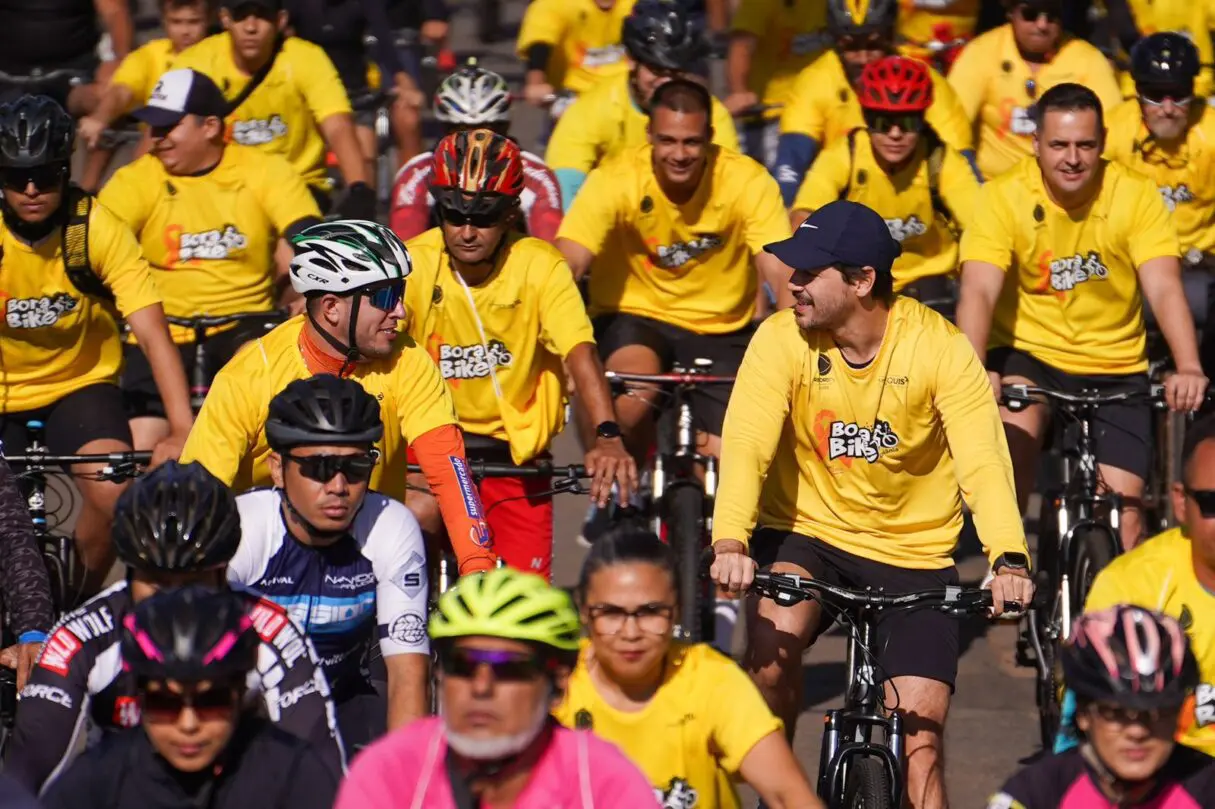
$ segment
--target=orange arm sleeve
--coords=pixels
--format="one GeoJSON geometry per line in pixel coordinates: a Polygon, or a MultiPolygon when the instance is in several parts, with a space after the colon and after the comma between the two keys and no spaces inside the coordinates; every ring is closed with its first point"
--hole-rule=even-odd
{"type": "Polygon", "coordinates": [[[458,561],[460,574],[492,569],[496,563],[496,557],[492,549],[482,504],[465,457],[465,449],[462,432],[457,425],[445,425],[433,429],[416,438],[410,445],[426,478],[432,494],[437,500],[445,526],[458,561]]]}

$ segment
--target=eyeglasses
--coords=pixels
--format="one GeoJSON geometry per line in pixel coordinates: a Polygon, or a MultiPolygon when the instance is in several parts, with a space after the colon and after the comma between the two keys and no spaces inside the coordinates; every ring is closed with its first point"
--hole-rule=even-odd
{"type": "Polygon", "coordinates": [[[1200,490],[1192,489],[1187,486],[1185,492],[1198,506],[1200,512],[1205,519],[1215,519],[1215,490],[1200,490]]]}
{"type": "Polygon", "coordinates": [[[925,120],[922,115],[916,114],[865,113],[864,117],[867,128],[871,131],[885,134],[897,127],[903,132],[912,133],[919,133],[925,128],[925,120]]]}
{"type": "Polygon", "coordinates": [[[1036,22],[1041,16],[1045,15],[1048,21],[1053,23],[1061,21],[1061,11],[1058,7],[1037,5],[1030,3],[1024,3],[1019,6],[1018,11],[1021,18],[1024,22],[1036,22]]]}
{"type": "Polygon", "coordinates": [[[442,221],[456,227],[463,227],[469,225],[476,228],[491,228],[499,224],[503,217],[499,212],[480,212],[466,213],[447,206],[439,206],[439,213],[442,221]]]}
{"type": "Polygon", "coordinates": [[[58,163],[21,168],[11,167],[3,169],[3,184],[6,188],[17,191],[23,191],[32,183],[39,191],[56,190],[61,186],[68,172],[67,165],[58,163]]]}
{"type": "Polygon", "coordinates": [[[172,692],[166,689],[144,691],[141,700],[141,712],[145,717],[154,721],[168,722],[176,720],[188,705],[202,719],[221,718],[234,709],[238,694],[236,687],[218,687],[204,691],[184,694],[172,692]]]}
{"type": "Polygon", "coordinates": [[[1137,710],[1121,705],[1106,703],[1093,703],[1093,710],[1099,718],[1106,722],[1124,727],[1137,724],[1150,728],[1155,727],[1165,720],[1170,720],[1175,710],[1160,708],[1145,710],[1137,710]]]}
{"type": "Polygon", "coordinates": [[[883,51],[887,49],[889,39],[881,34],[871,34],[862,36],[854,36],[844,35],[836,38],[837,48],[842,51],[883,51]]]}
{"type": "Polygon", "coordinates": [[[664,634],[671,628],[674,610],[673,604],[650,603],[633,610],[627,610],[619,606],[607,604],[590,606],[588,611],[592,631],[600,635],[616,635],[623,629],[629,618],[635,619],[639,628],[645,633],[656,635],[664,634]]]}
{"type": "Polygon", "coordinates": [[[508,682],[527,682],[536,680],[544,671],[539,659],[532,654],[502,650],[487,650],[455,647],[440,655],[440,666],[445,675],[460,678],[473,678],[481,666],[489,667],[495,681],[508,682]]]}
{"type": "Polygon", "coordinates": [[[1171,100],[1173,104],[1179,107],[1188,107],[1193,100],[1192,88],[1183,89],[1179,88],[1164,89],[1158,88],[1142,88],[1137,95],[1141,103],[1150,106],[1161,106],[1167,101],[1171,100]]]}
{"type": "Polygon", "coordinates": [[[373,307],[385,312],[390,312],[396,309],[403,299],[405,288],[404,282],[397,282],[391,284],[370,289],[363,292],[364,296],[373,307]]]}
{"type": "Polygon", "coordinates": [[[366,454],[350,455],[327,455],[323,454],[307,456],[286,455],[287,459],[297,464],[301,475],[316,482],[327,483],[341,473],[349,483],[360,484],[368,481],[378,460],[378,452],[374,450],[366,454]]]}

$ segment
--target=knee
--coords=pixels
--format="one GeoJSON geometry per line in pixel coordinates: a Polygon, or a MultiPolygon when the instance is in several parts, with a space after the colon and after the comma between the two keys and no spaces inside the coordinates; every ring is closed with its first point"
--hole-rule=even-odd
{"type": "Polygon", "coordinates": [[[783,688],[800,674],[802,653],[808,645],[803,639],[805,633],[792,621],[781,619],[785,616],[760,615],[752,615],[748,621],[748,645],[745,659],[746,667],[756,684],[763,690],[783,688]]]}

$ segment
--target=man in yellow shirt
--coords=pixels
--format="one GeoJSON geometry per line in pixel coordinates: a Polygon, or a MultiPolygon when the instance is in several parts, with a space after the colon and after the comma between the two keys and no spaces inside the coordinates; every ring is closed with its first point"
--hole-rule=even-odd
{"type": "MultiPolygon", "coordinates": [[[[154,463],[177,457],[192,421],[184,371],[168,331],[161,302],[138,244],[124,223],[69,182],[75,125],[69,115],[48,97],[28,96],[0,108],[0,176],[3,186],[0,235],[0,268],[5,319],[0,328],[0,438],[10,454],[21,454],[30,443],[28,423],[35,420],[45,425],[44,442],[54,455],[129,452],[132,443],[118,383],[123,351],[115,316],[120,313],[146,354],[157,389],[163,398],[171,430],[155,448],[154,463]]],[[[99,590],[115,559],[108,534],[117,499],[127,485],[93,479],[102,464],[80,464],[72,469],[85,503],[75,529],[78,551],[86,571],[82,594],[87,597],[99,590]]]]}
{"type": "Polygon", "coordinates": [[[974,34],[982,2],[978,0],[902,0],[898,23],[899,50],[903,55],[922,60],[943,72],[947,71],[964,45],[974,34]]]}
{"type": "MultiPolygon", "coordinates": [[[[518,145],[486,128],[451,133],[435,147],[433,192],[441,224],[408,243],[414,268],[407,289],[410,336],[430,353],[449,386],[470,457],[491,462],[523,464],[549,454],[549,447],[565,423],[565,367],[596,427],[596,439],[585,457],[593,499],[606,506],[615,481],[625,503],[636,486],[636,465],[621,441],[610,393],[595,346],[593,330],[570,270],[559,251],[544,241],[517,233],[524,168],[518,145]]],[[[480,492],[497,552],[507,564],[551,579],[553,516],[550,478],[513,477],[482,480],[480,492]]]]}
{"type": "MultiPolygon", "coordinates": [[[[975,218],[961,239],[962,282],[957,321],[987,365],[997,395],[1002,384],[1024,384],[1070,391],[1146,390],[1148,384],[1143,299],[1152,305],[1178,371],[1165,382],[1170,408],[1194,411],[1201,403],[1208,383],[1200,368],[1195,331],[1181,283],[1177,232],[1155,185],[1144,176],[1101,158],[1105,132],[1100,99],[1087,87],[1065,82],[1046,92],[1035,107],[1035,159],[1027,159],[980,191],[975,218]]],[[[1096,453],[1101,481],[1123,497],[1121,524],[1123,543],[1129,549],[1139,541],[1142,529],[1142,493],[1149,466],[1150,407],[1146,402],[1106,407],[1097,412],[1096,453]]],[[[1050,415],[1042,404],[1017,412],[1002,409],[1022,509],[1034,487],[1034,473],[1050,415]]]]}
{"type": "Polygon", "coordinates": [[[605,79],[626,73],[628,69],[621,37],[622,24],[633,8],[634,0],[537,0],[528,4],[521,24],[517,46],[517,54],[527,65],[523,89],[523,98],[533,105],[545,107],[552,103],[553,94],[565,91],[579,95],[605,79]]]}
{"type": "MultiPolygon", "coordinates": [[[[855,88],[865,66],[895,52],[895,26],[898,7],[896,0],[828,0],[828,28],[835,40],[835,48],[823,54],[799,74],[787,99],[781,118],[775,172],[786,206],[792,207],[799,187],[819,151],[865,123],[855,88]]],[[[929,68],[935,90],[933,103],[926,113],[926,120],[942,141],[956,150],[966,153],[971,149],[973,138],[972,129],[963,109],[942,75],[929,68]]]]}
{"type": "MultiPolygon", "coordinates": [[[[629,62],[629,72],[605,80],[576,100],[559,120],[546,150],[545,160],[558,179],[564,207],[568,211],[590,171],[603,161],[631,147],[640,146],[646,142],[647,115],[656,89],[673,78],[695,79],[707,73],[707,43],[702,19],[669,0],[640,0],[626,20],[622,36],[629,62]]],[[[712,142],[729,149],[738,150],[736,130],[728,110],[717,99],[712,99],[712,142]]]]}
{"type": "MultiPolygon", "coordinates": [[[[275,269],[272,250],[280,235],[288,237],[320,221],[320,212],[299,175],[282,157],[238,144],[224,144],[224,118],[228,105],[220,89],[204,74],[184,68],[165,73],[150,96],[149,103],[132,114],[150,127],[154,151],[119,170],[104,188],[99,200],[133,229],[149,261],[168,315],[180,318],[272,311],[279,295],[276,286],[287,284],[287,265],[275,269]]],[[[136,449],[149,449],[168,433],[163,404],[153,382],[147,358],[138,345],[127,343],[122,384],[136,449]]],[[[204,360],[210,379],[254,333],[264,330],[266,324],[249,322],[212,335],[204,345],[204,360]]],[[[193,330],[175,326],[171,330],[190,379],[195,379],[196,349],[193,330]]]]}
{"type": "MultiPolygon", "coordinates": [[[[1123,51],[1119,56],[1125,58],[1139,41],[1156,33],[1172,32],[1182,35],[1196,46],[1202,68],[1196,82],[1198,95],[1209,96],[1212,91],[1212,68],[1215,61],[1215,48],[1212,43],[1211,29],[1215,22],[1215,13],[1201,0],[1104,0],[1107,20],[1112,23],[1113,35],[1123,51]]],[[[1136,93],[1133,71],[1120,71],[1119,76],[1124,96],[1133,97],[1136,93]]]]}
{"type": "MultiPolygon", "coordinates": [[[[579,280],[590,271],[589,306],[600,354],[609,370],[633,373],[660,373],[678,362],[690,368],[695,357],[713,359],[713,374],[730,375],[735,371],[755,326],[758,270],[775,294],[785,292],[786,275],[774,257],[762,252],[762,245],[788,236],[789,225],[774,181],[758,163],[743,155],[711,145],[710,93],[694,81],[673,80],[656,91],[651,112],[650,145],[625,153],[599,167],[588,180],[585,192],[568,212],[556,242],[579,280]]],[[[635,457],[641,460],[648,451],[656,391],[645,390],[617,400],[617,412],[626,442],[635,457]]],[[[716,455],[728,389],[714,385],[698,390],[692,399],[701,452],[716,455]]]]}
{"type": "Polygon", "coordinates": [[[795,200],[791,223],[796,228],[810,213],[832,201],[846,198],[866,205],[882,215],[902,251],[894,266],[895,292],[911,289],[920,300],[948,298],[947,278],[957,267],[957,240],[954,229],[969,223],[981,183],[969,159],[941,143],[927,127],[925,113],[932,103],[933,89],[928,67],[921,62],[902,56],[889,56],[865,66],[857,89],[867,128],[856,130],[827,148],[814,163],[795,200]]]}
{"type": "Polygon", "coordinates": [[[235,108],[228,118],[229,138],[239,144],[253,146],[285,157],[304,178],[323,213],[329,213],[331,187],[326,168],[326,145],[334,154],[348,190],[337,211],[344,217],[371,220],[375,213],[375,194],[370,186],[349,103],[337,71],[321,47],[296,37],[283,36],[289,19],[279,0],[228,0],[219,15],[226,32],[209,37],[178,55],[174,67],[190,68],[209,75],[235,108]]]}
{"type": "MultiPolygon", "coordinates": [[[[992,565],[994,615],[1011,599],[1027,605],[1033,594],[1025,537],[1018,515],[1008,453],[985,372],[962,334],[943,317],[915,301],[894,294],[892,268],[900,249],[879,213],[852,201],[835,201],[819,209],[786,240],[764,247],[788,269],[795,308],[772,316],[759,329],[746,353],[724,423],[720,485],[713,514],[714,581],[729,592],[744,592],[759,566],[851,587],[883,588],[892,594],[959,583],[951,555],[961,529],[963,492],[992,565]]],[[[957,621],[933,610],[891,613],[880,623],[874,640],[878,669],[888,679],[887,700],[909,716],[906,752],[908,798],[916,809],[946,807],[943,767],[944,726],[960,653],[957,621]]],[[[813,600],[789,608],[761,598],[748,611],[748,648],[743,662],[791,737],[801,707],[802,651],[833,622],[813,600]]]]}
{"type": "Polygon", "coordinates": [[[1063,0],[1034,0],[1030,2],[1006,3],[1008,24],[982,34],[965,47],[950,71],[949,82],[965,109],[966,118],[977,131],[979,169],[987,180],[997,177],[1033,153],[1034,131],[1033,105],[1050,88],[1065,81],[1085,85],[1097,95],[1106,109],[1113,109],[1123,97],[1113,70],[1103,54],[1090,44],[1065,33],[1061,21],[1063,0]]]}

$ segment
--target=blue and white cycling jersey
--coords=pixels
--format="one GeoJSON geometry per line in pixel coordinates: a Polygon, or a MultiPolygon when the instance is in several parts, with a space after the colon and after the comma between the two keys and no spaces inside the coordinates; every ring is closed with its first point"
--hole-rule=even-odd
{"type": "Polygon", "coordinates": [[[326,547],[307,546],[290,535],[284,519],[280,492],[272,489],[257,489],[238,496],[243,540],[228,567],[228,581],[251,588],[283,607],[311,639],[337,701],[367,680],[361,662],[370,641],[377,636],[384,657],[407,653],[428,654],[426,552],[420,527],[412,513],[400,502],[370,491],[345,537],[326,547]]]}

